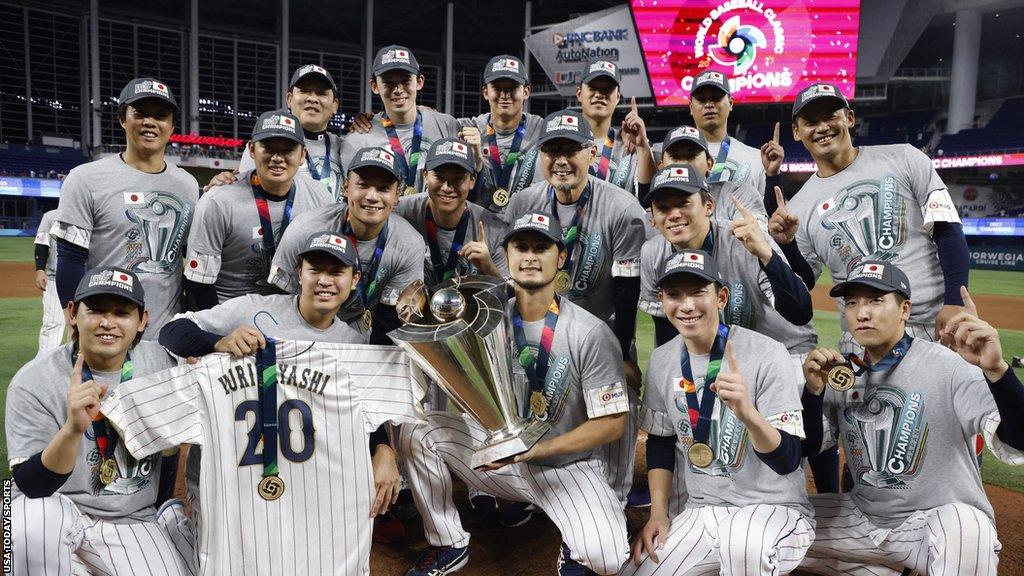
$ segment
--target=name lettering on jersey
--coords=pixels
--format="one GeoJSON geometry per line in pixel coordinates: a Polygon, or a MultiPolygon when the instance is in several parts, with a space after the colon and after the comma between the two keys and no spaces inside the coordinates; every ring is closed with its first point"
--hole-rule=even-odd
{"type": "MultiPolygon", "coordinates": [[[[293,386],[323,396],[331,375],[309,368],[304,368],[300,370],[298,366],[278,362],[278,381],[279,385],[293,386]]],[[[247,362],[243,365],[237,365],[217,378],[226,395],[253,387],[258,385],[257,371],[254,362],[247,362]]]]}

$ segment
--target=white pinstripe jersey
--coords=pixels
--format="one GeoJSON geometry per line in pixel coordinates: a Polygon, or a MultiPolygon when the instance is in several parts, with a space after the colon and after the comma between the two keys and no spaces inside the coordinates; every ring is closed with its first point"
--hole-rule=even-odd
{"type": "Polygon", "coordinates": [[[403,352],[393,347],[285,341],[277,345],[279,424],[278,466],[286,491],[277,501],[264,501],[255,490],[263,472],[260,430],[255,422],[259,409],[254,358],[235,359],[223,354],[210,355],[194,366],[184,366],[125,383],[103,403],[103,411],[120,431],[133,455],[149,454],[181,443],[202,444],[200,490],[203,512],[197,543],[201,573],[223,575],[317,574],[368,575],[372,526],[370,507],[374,488],[367,437],[388,419],[397,423],[420,419],[417,405],[424,389],[422,376],[403,352]]]}

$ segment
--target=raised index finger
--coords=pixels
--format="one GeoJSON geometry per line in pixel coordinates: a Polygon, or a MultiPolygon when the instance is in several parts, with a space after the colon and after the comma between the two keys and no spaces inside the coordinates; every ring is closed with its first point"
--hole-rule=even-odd
{"type": "Polygon", "coordinates": [[[786,208],[786,201],[783,193],[781,187],[775,185],[774,190],[778,208],[786,208]]]}
{"type": "Polygon", "coordinates": [[[82,383],[82,374],[84,363],[84,355],[79,351],[73,369],[71,384],[73,386],[82,383]]]}
{"type": "Polygon", "coordinates": [[[485,228],[483,220],[479,220],[477,224],[478,232],[477,238],[479,242],[486,243],[486,235],[485,228]]]}
{"type": "Polygon", "coordinates": [[[774,131],[772,141],[775,145],[779,143],[780,133],[780,123],[778,122],[777,121],[774,127],[774,131]]]}
{"type": "Polygon", "coordinates": [[[734,204],[743,216],[745,218],[753,218],[752,213],[741,203],[739,201],[736,196],[731,196],[730,198],[734,204]]]}
{"type": "Polygon", "coordinates": [[[725,349],[725,358],[728,364],[730,373],[739,373],[739,364],[737,358],[735,357],[733,344],[731,339],[727,341],[725,349]]]}
{"type": "Polygon", "coordinates": [[[978,312],[977,307],[975,303],[970,295],[968,290],[965,286],[961,286],[960,291],[967,312],[974,316],[978,316],[978,312]]]}
{"type": "Polygon", "coordinates": [[[636,99],[634,95],[632,98],[631,96],[631,111],[634,115],[638,113],[638,111],[636,103],[636,99]]]}

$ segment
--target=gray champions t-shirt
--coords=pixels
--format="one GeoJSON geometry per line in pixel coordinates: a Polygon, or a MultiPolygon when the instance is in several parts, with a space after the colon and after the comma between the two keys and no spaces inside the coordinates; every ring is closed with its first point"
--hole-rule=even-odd
{"type": "MultiPolygon", "coordinates": [[[[329,193],[335,202],[343,202],[343,182],[345,174],[341,162],[341,150],[344,137],[331,133],[326,133],[315,138],[305,138],[306,156],[296,175],[297,179],[301,178],[306,179],[312,184],[319,182],[329,193]],[[329,159],[330,170],[325,171],[323,167],[329,159]],[[319,177],[313,177],[314,170],[319,177]],[[329,158],[327,153],[328,147],[330,151],[329,158]]],[[[255,169],[255,164],[246,147],[241,157],[238,172],[241,174],[255,169]]]]}
{"type": "MultiPolygon", "coordinates": [[[[494,170],[488,146],[487,129],[492,114],[488,112],[472,118],[459,118],[460,126],[474,126],[479,129],[484,147],[484,167],[480,177],[484,180],[479,185],[479,195],[476,202],[494,213],[500,213],[505,210],[505,206],[498,206],[493,201],[493,194],[498,187],[498,176],[494,170]]],[[[516,158],[526,154],[536,143],[543,130],[544,124],[542,117],[523,112],[526,121],[524,135],[517,151],[516,158]]],[[[503,168],[508,159],[517,129],[507,131],[495,131],[496,141],[503,168]]],[[[513,188],[514,181],[514,172],[517,161],[513,159],[511,169],[508,170],[508,180],[503,187],[511,193],[513,190],[518,191],[528,186],[532,182],[525,182],[517,189],[513,188]]]]}
{"type": "MultiPolygon", "coordinates": [[[[188,250],[184,268],[185,279],[204,284],[214,284],[220,303],[250,293],[270,293],[274,291],[267,281],[271,259],[264,246],[262,229],[250,180],[251,172],[244,172],[234,184],[214,188],[203,194],[199,202],[188,242],[188,250]]],[[[293,222],[303,212],[334,204],[334,199],[326,189],[307,178],[296,178],[292,181],[296,188],[291,217],[293,222]]],[[[276,245],[280,243],[286,200],[267,201],[276,245]]]]}
{"type": "MultiPolygon", "coordinates": [[[[757,504],[776,504],[794,508],[810,518],[814,514],[807,495],[805,475],[802,468],[784,476],[779,475],[759,459],[750,443],[747,428],[720,399],[716,399],[709,441],[715,456],[713,463],[704,469],[690,465],[686,451],[693,441],[685,393],[680,384],[682,377],[680,356],[684,340],[681,335],[654,350],[651,356],[641,414],[641,428],[651,434],[677,437],[675,475],[684,474],[688,508],[707,505],[742,506],[757,504]]],[[[781,344],[767,337],[737,326],[731,326],[729,336],[755,408],[774,427],[802,439],[804,435],[798,379],[788,353],[781,344]]],[[[699,399],[706,391],[704,383],[710,356],[690,355],[691,367],[699,399]]],[[[727,361],[723,358],[721,371],[732,370],[727,361]]]]}
{"type": "MultiPolygon", "coordinates": [[[[910,281],[913,295],[910,322],[917,324],[932,324],[944,300],[944,279],[931,233],[934,222],[961,222],[944,184],[927,156],[909,144],[882,146],[861,146],[856,160],[842,171],[826,178],[812,175],[788,205],[789,212],[799,218],[800,224],[796,238],[801,252],[817,273],[823,265],[828,267],[835,282],[843,281],[857,264],[866,259],[877,259],[898,264],[910,281]]],[[[837,301],[842,319],[841,299],[837,301]]]]}
{"type": "MultiPolygon", "coordinates": [[[[727,156],[718,177],[713,174],[710,180],[716,181],[727,181],[735,183],[747,183],[760,193],[764,190],[766,179],[766,173],[762,163],[759,149],[749,146],[735,138],[729,138],[730,144],[727,156]]],[[[709,150],[717,164],[722,142],[709,142],[709,150]]]]}
{"type": "MultiPolygon", "coordinates": [[[[41,355],[22,367],[13,378],[7,392],[5,425],[9,463],[12,467],[43,451],[67,420],[67,395],[73,369],[72,344],[68,343],[41,355]]],[[[110,521],[130,521],[153,520],[159,482],[161,458],[159,454],[138,461],[131,456],[119,438],[114,447],[114,457],[118,466],[119,475],[111,484],[104,486],[99,479],[101,460],[94,433],[90,425],[82,439],[74,470],[58,491],[72,500],[83,513],[110,521]]],[[[176,361],[158,344],[142,341],[129,352],[133,367],[132,377],[136,377],[154,373],[174,366],[176,361]]],[[[120,384],[121,372],[93,372],[95,382],[108,385],[108,394],[120,384]]],[[[15,485],[14,494],[21,493],[15,485]]]]}
{"type": "MultiPolygon", "coordinates": [[[[423,280],[423,257],[425,246],[419,233],[404,219],[393,213],[388,218],[387,229],[388,233],[379,265],[373,280],[377,287],[368,305],[374,309],[378,302],[391,306],[395,305],[402,290],[416,280],[423,280]]],[[[299,216],[287,229],[281,239],[271,267],[269,281],[281,289],[291,293],[297,293],[299,288],[296,271],[299,261],[298,255],[309,235],[316,231],[328,230],[343,236],[342,229],[347,217],[347,207],[335,204],[310,211],[299,216]]],[[[338,315],[347,322],[355,321],[364,308],[357,291],[353,290],[352,294],[343,306],[338,315]]],[[[359,242],[358,252],[361,272],[364,277],[368,274],[376,242],[359,242]]]]}
{"type": "MultiPolygon", "coordinates": [[[[459,130],[459,122],[453,117],[419,105],[418,109],[422,117],[422,136],[419,150],[420,154],[416,167],[415,187],[417,192],[423,191],[423,168],[430,146],[437,140],[457,137],[459,130]]],[[[373,118],[371,132],[363,134],[351,132],[346,135],[341,152],[343,166],[349,166],[358,150],[368,147],[380,147],[392,151],[387,133],[382,123],[382,113],[377,113],[373,118]]],[[[410,157],[414,132],[414,123],[404,125],[395,124],[395,128],[405,154],[406,161],[411,161],[410,157]]],[[[404,180],[400,185],[400,195],[405,188],[404,180]]]]}
{"type": "Polygon", "coordinates": [[[209,309],[195,312],[187,312],[178,316],[190,319],[203,330],[221,335],[228,335],[238,328],[245,326],[256,328],[266,335],[277,339],[356,344],[364,344],[363,335],[353,329],[348,324],[336,318],[332,325],[326,329],[321,329],[310,326],[298,311],[298,295],[259,295],[251,294],[231,299],[209,309]]]}
{"type": "Polygon", "coordinates": [[[872,522],[884,528],[895,528],[914,512],[956,502],[969,504],[994,519],[993,510],[984,490],[975,453],[976,435],[982,432],[984,420],[997,409],[981,369],[964,361],[958,354],[936,343],[915,339],[903,359],[894,367],[878,372],[867,371],[856,377],[856,387],[842,393],[826,388],[823,409],[830,428],[828,441],[840,436],[854,482],[851,498],[872,522]]]}
{"type": "Polygon", "coordinates": [[[199,194],[199,185],[192,175],[168,162],[163,172],[156,174],[142,172],[124,163],[119,155],[115,154],[72,169],[61,188],[58,217],[50,235],[89,250],[86,269],[103,266],[117,266],[129,269],[138,276],[144,288],[150,319],[143,338],[154,340],[161,327],[175,314],[181,311],[182,257],[199,194]]]}
{"type": "MultiPolygon", "coordinates": [[[[729,302],[724,312],[726,321],[763,334],[783,344],[791,354],[803,354],[813,349],[818,344],[812,321],[802,326],[794,325],[784,318],[774,307],[774,292],[758,258],[748,252],[741,242],[731,234],[731,223],[712,220],[710,233],[713,239],[712,254],[730,290],[729,302]]],[[[665,317],[655,285],[666,260],[675,252],[669,242],[659,234],[644,243],[641,253],[641,291],[638,308],[652,316],[665,317]]],[[[781,250],[772,239],[768,237],[767,241],[788,267],[781,250]]]]}
{"type": "MultiPolygon", "coordinates": [[[[615,186],[590,176],[592,195],[584,210],[581,231],[572,254],[571,287],[562,295],[611,325],[614,312],[614,296],[613,277],[639,277],[641,248],[645,238],[646,214],[635,197],[615,186]]],[[[505,215],[508,223],[530,211],[554,212],[553,201],[548,195],[549,185],[542,181],[513,196],[505,215]]],[[[571,225],[571,219],[560,219],[563,232],[571,225]]]]}
{"type": "Polygon", "coordinates": [[[45,272],[51,282],[55,274],[56,258],[56,251],[54,242],[49,233],[56,219],[57,209],[45,212],[42,216],[34,239],[34,244],[47,246],[49,250],[47,262],[45,268],[45,272]]]}
{"type": "MultiPolygon", "coordinates": [[[[478,240],[478,223],[483,221],[486,240],[491,257],[503,277],[508,277],[508,268],[504,249],[501,243],[506,229],[505,224],[494,215],[479,205],[467,202],[466,207],[470,215],[463,244],[478,240]]],[[[430,253],[429,240],[425,222],[428,194],[424,192],[401,198],[394,212],[407,220],[415,230],[419,231],[426,246],[424,257],[424,279],[429,287],[443,279],[435,277],[430,253]]],[[[451,246],[456,230],[448,230],[438,227],[438,244],[441,257],[447,262],[451,246]]],[[[480,274],[479,270],[465,258],[459,256],[456,266],[456,275],[471,275],[480,274]]]]}
{"type": "MultiPolygon", "coordinates": [[[[608,327],[598,319],[578,306],[563,298],[560,303],[560,312],[553,339],[544,391],[548,404],[547,412],[537,418],[552,425],[544,438],[551,438],[569,432],[590,419],[626,412],[629,408],[618,341],[608,327]]],[[[530,417],[530,386],[524,369],[518,361],[519,353],[513,336],[510,340],[514,383],[522,417],[530,417]]],[[[594,450],[538,460],[530,463],[545,466],[560,466],[593,456],[594,450]]],[[[537,353],[543,321],[527,334],[527,344],[537,353]]],[[[515,304],[513,297],[505,311],[511,319],[515,304]]]]}

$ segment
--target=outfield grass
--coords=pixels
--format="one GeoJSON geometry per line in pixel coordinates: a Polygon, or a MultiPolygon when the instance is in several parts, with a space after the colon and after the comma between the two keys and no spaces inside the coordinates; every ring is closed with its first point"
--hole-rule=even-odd
{"type": "Polygon", "coordinates": [[[7,237],[0,239],[0,261],[6,261],[29,262],[33,261],[34,248],[33,247],[34,238],[28,237],[7,237]]]}

